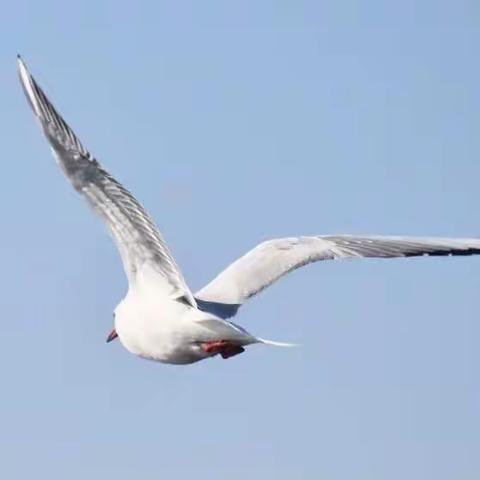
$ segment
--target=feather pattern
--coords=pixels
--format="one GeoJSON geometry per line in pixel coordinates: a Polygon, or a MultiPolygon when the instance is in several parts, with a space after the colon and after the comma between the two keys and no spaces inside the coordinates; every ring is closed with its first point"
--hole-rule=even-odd
{"type": "Polygon", "coordinates": [[[183,297],[192,307],[197,305],[161,234],[147,213],[131,193],[110,175],[88,151],[53,106],[27,69],[25,63],[19,58],[19,75],[26,96],[50,144],[56,160],[76,190],[82,195],[105,222],[118,247],[129,283],[135,280],[137,273],[146,263],[165,279],[169,289],[168,294],[173,297],[183,297]]]}
{"type": "Polygon", "coordinates": [[[471,255],[480,253],[480,239],[463,239],[379,236],[329,235],[297,237],[270,240],[260,244],[230,265],[205,287],[194,295],[205,304],[225,304],[222,309],[229,311],[226,307],[230,305],[235,313],[239,306],[289,272],[305,265],[323,260],[366,257],[385,258],[425,256],[471,255]]]}

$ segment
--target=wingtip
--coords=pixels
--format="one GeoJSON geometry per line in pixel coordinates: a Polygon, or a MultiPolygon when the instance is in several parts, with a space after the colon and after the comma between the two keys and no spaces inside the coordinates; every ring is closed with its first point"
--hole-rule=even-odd
{"type": "Polygon", "coordinates": [[[17,63],[20,67],[20,65],[25,66],[24,60],[23,59],[21,55],[19,54],[18,53],[16,57],[17,59],[17,63]]]}
{"type": "Polygon", "coordinates": [[[34,112],[38,117],[42,116],[41,110],[38,104],[38,101],[35,94],[33,84],[34,86],[34,81],[22,57],[18,53],[17,58],[17,64],[19,77],[24,91],[31,106],[34,112]]]}
{"type": "Polygon", "coordinates": [[[25,63],[23,59],[20,54],[17,54],[17,65],[21,76],[28,75],[28,71],[25,63]]]}

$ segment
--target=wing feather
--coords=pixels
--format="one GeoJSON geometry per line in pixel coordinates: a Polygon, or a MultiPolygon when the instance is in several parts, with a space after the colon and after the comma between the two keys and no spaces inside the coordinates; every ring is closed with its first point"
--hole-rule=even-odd
{"type": "Polygon", "coordinates": [[[168,285],[169,295],[186,299],[192,306],[197,305],[181,273],[162,236],[148,214],[130,192],[111,176],[88,151],[53,106],[29,72],[23,60],[19,57],[18,62],[19,75],[26,96],[50,144],[56,160],[76,190],[82,195],[105,222],[117,245],[129,282],[134,281],[137,272],[146,264],[152,266],[156,272],[164,278],[163,284],[168,285]]]}
{"type": "Polygon", "coordinates": [[[423,238],[413,237],[335,235],[289,238],[269,240],[260,244],[230,265],[205,287],[194,295],[211,309],[213,304],[218,310],[218,305],[223,305],[223,310],[227,311],[225,305],[236,306],[230,310],[234,314],[240,305],[289,272],[307,264],[323,260],[366,257],[387,258],[421,256],[471,255],[480,254],[480,239],[423,238]]]}

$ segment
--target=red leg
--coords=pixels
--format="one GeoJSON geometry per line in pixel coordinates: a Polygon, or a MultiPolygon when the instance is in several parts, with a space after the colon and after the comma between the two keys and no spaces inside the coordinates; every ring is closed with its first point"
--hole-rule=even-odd
{"type": "Polygon", "coordinates": [[[241,353],[244,352],[244,348],[240,346],[236,345],[224,340],[219,341],[207,342],[201,344],[201,348],[207,353],[220,354],[224,360],[241,353]]]}
{"type": "Polygon", "coordinates": [[[239,354],[245,351],[246,350],[242,347],[237,345],[229,345],[222,351],[220,353],[223,359],[227,359],[231,357],[239,354]]]}
{"type": "Polygon", "coordinates": [[[228,344],[226,341],[222,340],[221,341],[217,341],[207,342],[201,344],[201,348],[207,353],[213,353],[217,354],[221,352],[228,344]]]}

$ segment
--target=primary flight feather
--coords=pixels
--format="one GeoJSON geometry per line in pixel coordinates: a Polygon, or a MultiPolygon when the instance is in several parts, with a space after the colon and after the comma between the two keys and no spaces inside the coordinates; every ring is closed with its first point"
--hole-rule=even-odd
{"type": "Polygon", "coordinates": [[[480,239],[474,239],[339,235],[309,236],[276,239],[263,242],[230,265],[213,280],[194,295],[189,289],[180,270],[155,224],[133,195],[111,176],[86,149],[50,102],[29,72],[23,60],[18,56],[18,69],[21,83],[28,101],[46,136],[57,162],[76,190],[85,198],[106,224],[118,248],[128,280],[129,289],[126,296],[115,309],[115,327],[108,337],[108,341],[118,337],[127,350],[142,357],[165,363],[188,364],[220,354],[225,359],[243,352],[247,345],[258,343],[284,346],[289,345],[258,338],[229,320],[242,304],[287,273],[307,264],[323,260],[366,257],[387,258],[419,256],[472,255],[480,253],[480,239]]]}

